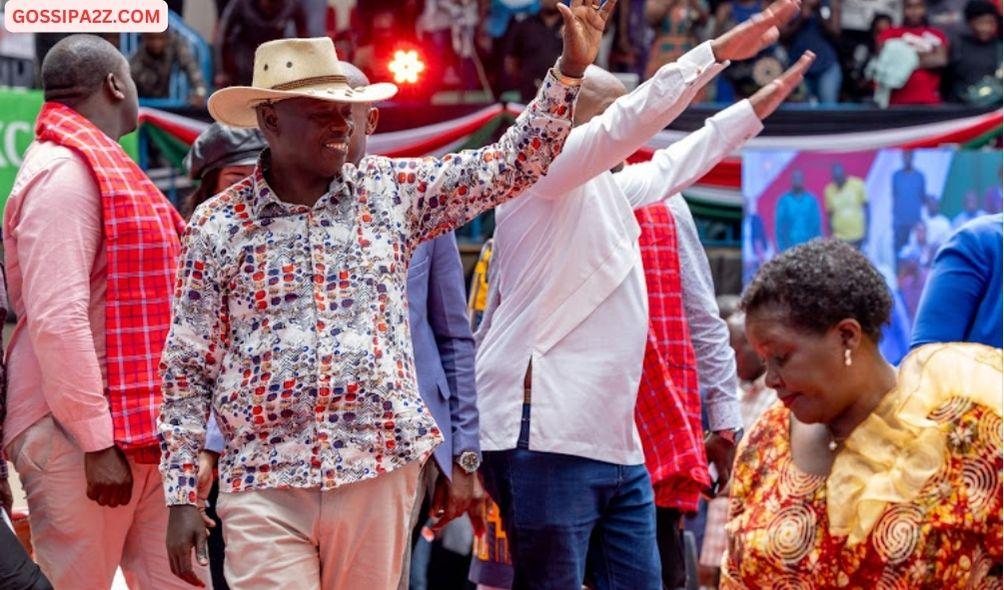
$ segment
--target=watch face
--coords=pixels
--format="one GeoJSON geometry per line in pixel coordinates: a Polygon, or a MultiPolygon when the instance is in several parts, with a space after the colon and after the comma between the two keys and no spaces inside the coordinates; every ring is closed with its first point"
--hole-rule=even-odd
{"type": "Polygon", "coordinates": [[[474,473],[479,467],[479,459],[476,453],[468,451],[461,454],[458,463],[467,473],[474,473]]]}

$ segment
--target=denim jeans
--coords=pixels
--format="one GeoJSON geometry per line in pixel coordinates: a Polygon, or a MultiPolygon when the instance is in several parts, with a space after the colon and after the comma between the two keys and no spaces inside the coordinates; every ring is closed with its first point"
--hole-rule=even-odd
{"type": "Polygon", "coordinates": [[[645,465],[619,465],[568,455],[528,450],[529,406],[524,406],[524,417],[518,448],[512,450],[485,452],[483,470],[486,488],[499,505],[509,542],[514,571],[513,590],[567,590],[580,588],[588,569],[595,590],[661,590],[661,570],[656,538],[654,495],[645,465]]]}
{"type": "Polygon", "coordinates": [[[805,82],[811,95],[815,97],[820,104],[825,105],[832,105],[838,103],[842,81],[843,81],[841,68],[839,62],[834,62],[830,67],[819,73],[805,76],[805,82]]]}

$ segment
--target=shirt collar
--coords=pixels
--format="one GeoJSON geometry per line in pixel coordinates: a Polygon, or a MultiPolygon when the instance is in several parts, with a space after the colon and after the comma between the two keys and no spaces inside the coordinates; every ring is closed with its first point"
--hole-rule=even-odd
{"type": "MultiPolygon", "coordinates": [[[[267,147],[260,154],[252,176],[251,212],[253,217],[280,217],[304,213],[310,210],[308,207],[284,202],[278,198],[275,192],[269,185],[263,171],[268,168],[270,163],[270,151],[267,147]]],[[[335,177],[332,181],[327,192],[315,204],[313,209],[320,209],[331,206],[340,197],[350,197],[355,191],[355,183],[348,175],[344,174],[340,177],[335,177]]]]}

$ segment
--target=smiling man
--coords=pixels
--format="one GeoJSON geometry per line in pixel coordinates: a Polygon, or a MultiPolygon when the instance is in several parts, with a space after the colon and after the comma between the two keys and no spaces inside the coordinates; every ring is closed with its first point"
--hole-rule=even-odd
{"type": "Polygon", "coordinates": [[[396,89],[387,83],[353,88],[342,70],[330,39],[291,39],[262,44],[255,56],[254,86],[220,90],[208,102],[214,118],[229,125],[261,128],[269,146],[252,175],[196,209],[186,235],[175,297],[173,325],[163,355],[164,404],[160,423],[167,502],[172,506],[167,540],[175,574],[191,581],[191,550],[204,559],[205,529],[195,505],[195,465],[211,405],[227,445],[220,459],[220,497],[217,511],[227,526],[226,577],[237,588],[291,588],[388,589],[397,587],[421,467],[443,437],[418,393],[405,293],[411,252],[420,244],[523,192],[544,174],[564,143],[582,75],[597,53],[602,32],[615,0],[592,8],[577,0],[561,10],[565,20],[564,53],[535,100],[495,145],[440,158],[397,160],[368,155],[356,165],[348,160],[353,129],[352,105],[388,99],[396,89]]]}

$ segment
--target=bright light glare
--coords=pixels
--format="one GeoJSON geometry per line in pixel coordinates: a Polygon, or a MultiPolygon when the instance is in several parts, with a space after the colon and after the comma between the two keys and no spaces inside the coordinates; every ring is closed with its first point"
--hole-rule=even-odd
{"type": "Polygon", "coordinates": [[[419,81],[419,77],[426,68],[426,66],[416,50],[396,50],[388,67],[389,71],[393,74],[395,82],[399,84],[415,84],[419,81]]]}

